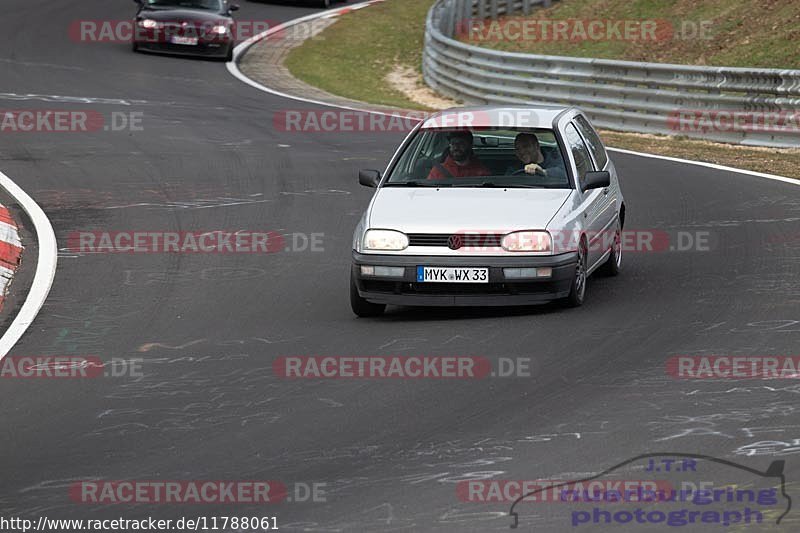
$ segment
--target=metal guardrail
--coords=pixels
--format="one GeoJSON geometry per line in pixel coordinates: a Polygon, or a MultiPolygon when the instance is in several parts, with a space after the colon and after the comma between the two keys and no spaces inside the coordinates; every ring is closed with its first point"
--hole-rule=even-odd
{"type": "Polygon", "coordinates": [[[530,13],[537,6],[550,5],[550,0],[438,0],[430,10],[426,21],[423,69],[425,82],[441,93],[472,104],[551,104],[574,105],[583,109],[599,127],[622,131],[678,135],[730,143],[778,147],[800,147],[800,70],[788,70],[692,66],[537,55],[505,52],[463,43],[455,39],[456,30],[471,20],[530,13]],[[770,127],[757,125],[731,127],[725,120],[748,118],[779,120],[770,127]]]}

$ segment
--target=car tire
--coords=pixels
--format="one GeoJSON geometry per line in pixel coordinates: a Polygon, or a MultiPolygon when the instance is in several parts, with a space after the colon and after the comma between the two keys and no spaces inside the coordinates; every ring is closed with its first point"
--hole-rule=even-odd
{"type": "Polygon", "coordinates": [[[572,281],[569,295],[561,301],[565,306],[573,308],[581,306],[584,302],[587,282],[587,271],[588,255],[586,243],[584,239],[582,239],[579,246],[578,253],[578,260],[576,264],[575,274],[572,281]]]}
{"type": "Polygon", "coordinates": [[[137,42],[133,41],[132,42],[132,50],[133,52],[137,52],[139,51],[139,47],[137,42]]]}
{"type": "Polygon", "coordinates": [[[332,4],[332,0],[319,0],[318,2],[318,6],[324,9],[330,8],[332,4]]]}
{"type": "Polygon", "coordinates": [[[231,45],[227,53],[225,58],[225,62],[229,62],[233,61],[234,50],[234,46],[232,45],[231,45]]]}
{"type": "Polygon", "coordinates": [[[623,251],[621,242],[622,236],[622,226],[620,221],[618,219],[613,242],[612,241],[611,252],[605,264],[600,268],[603,275],[612,277],[620,275],[622,256],[623,251]]]}
{"type": "Polygon", "coordinates": [[[384,313],[386,306],[385,304],[378,304],[372,303],[363,298],[359,295],[357,286],[355,280],[355,276],[354,272],[351,272],[350,285],[350,298],[351,308],[354,314],[361,318],[381,316],[384,313]]]}

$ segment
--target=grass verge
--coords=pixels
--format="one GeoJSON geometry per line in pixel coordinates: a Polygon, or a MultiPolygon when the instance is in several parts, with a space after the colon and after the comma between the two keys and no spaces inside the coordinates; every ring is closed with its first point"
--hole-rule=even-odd
{"type": "Polygon", "coordinates": [[[337,95],[366,102],[412,109],[423,109],[421,106],[387,84],[385,78],[398,65],[409,67],[421,72],[421,68],[425,18],[434,0],[390,0],[341,16],[337,22],[322,32],[317,38],[309,40],[291,52],[285,63],[292,75],[310,84],[337,95]]]}
{"type": "MultiPolygon", "coordinates": [[[[698,65],[800,69],[800,57],[797,46],[800,35],[800,13],[797,0],[766,0],[758,3],[747,0],[558,0],[549,8],[536,10],[528,17],[541,23],[572,21],[567,34],[557,38],[543,26],[528,26],[529,32],[508,31],[522,26],[504,26],[502,19],[493,26],[485,25],[483,29],[464,36],[463,41],[502,50],[538,54],[698,65]],[[632,38],[620,39],[612,34],[611,38],[581,38],[579,21],[587,30],[589,21],[657,23],[656,32],[633,31],[632,38]],[[570,40],[565,36],[578,36],[570,40]]],[[[596,36],[603,37],[607,34],[598,30],[596,36]]]]}

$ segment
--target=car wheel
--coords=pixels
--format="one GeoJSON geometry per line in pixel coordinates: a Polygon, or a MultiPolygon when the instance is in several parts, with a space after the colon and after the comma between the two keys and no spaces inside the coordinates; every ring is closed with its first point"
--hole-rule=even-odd
{"type": "Polygon", "coordinates": [[[386,305],[384,304],[376,304],[369,302],[360,296],[356,285],[354,273],[351,273],[350,284],[350,300],[352,311],[359,317],[371,317],[380,316],[384,312],[386,305]]]}
{"type": "Polygon", "coordinates": [[[588,255],[585,241],[582,239],[578,251],[578,259],[569,294],[562,302],[568,307],[578,307],[583,304],[585,297],[587,278],[587,269],[588,255]]]}
{"type": "Polygon", "coordinates": [[[327,9],[327,8],[331,7],[332,3],[332,0],[319,0],[318,5],[319,3],[319,7],[327,9]]]}
{"type": "Polygon", "coordinates": [[[137,42],[133,41],[132,44],[132,48],[133,52],[138,52],[139,47],[137,42]]]}
{"type": "Polygon", "coordinates": [[[233,61],[234,46],[232,45],[231,45],[227,53],[225,60],[227,62],[229,62],[233,61]]]}
{"type": "Polygon", "coordinates": [[[618,276],[621,270],[622,252],[621,235],[622,231],[621,222],[618,220],[611,248],[611,252],[606,262],[602,268],[602,273],[607,276],[618,276]]]}

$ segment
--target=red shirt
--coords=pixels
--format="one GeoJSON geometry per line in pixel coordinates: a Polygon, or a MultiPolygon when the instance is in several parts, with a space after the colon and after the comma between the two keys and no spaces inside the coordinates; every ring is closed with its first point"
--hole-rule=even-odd
{"type": "MultiPolygon", "coordinates": [[[[491,171],[486,167],[474,156],[470,158],[466,165],[458,165],[449,155],[441,165],[455,178],[466,177],[487,176],[491,175],[491,171]]],[[[430,172],[427,179],[443,179],[451,177],[444,173],[435,165],[430,172]]]]}

